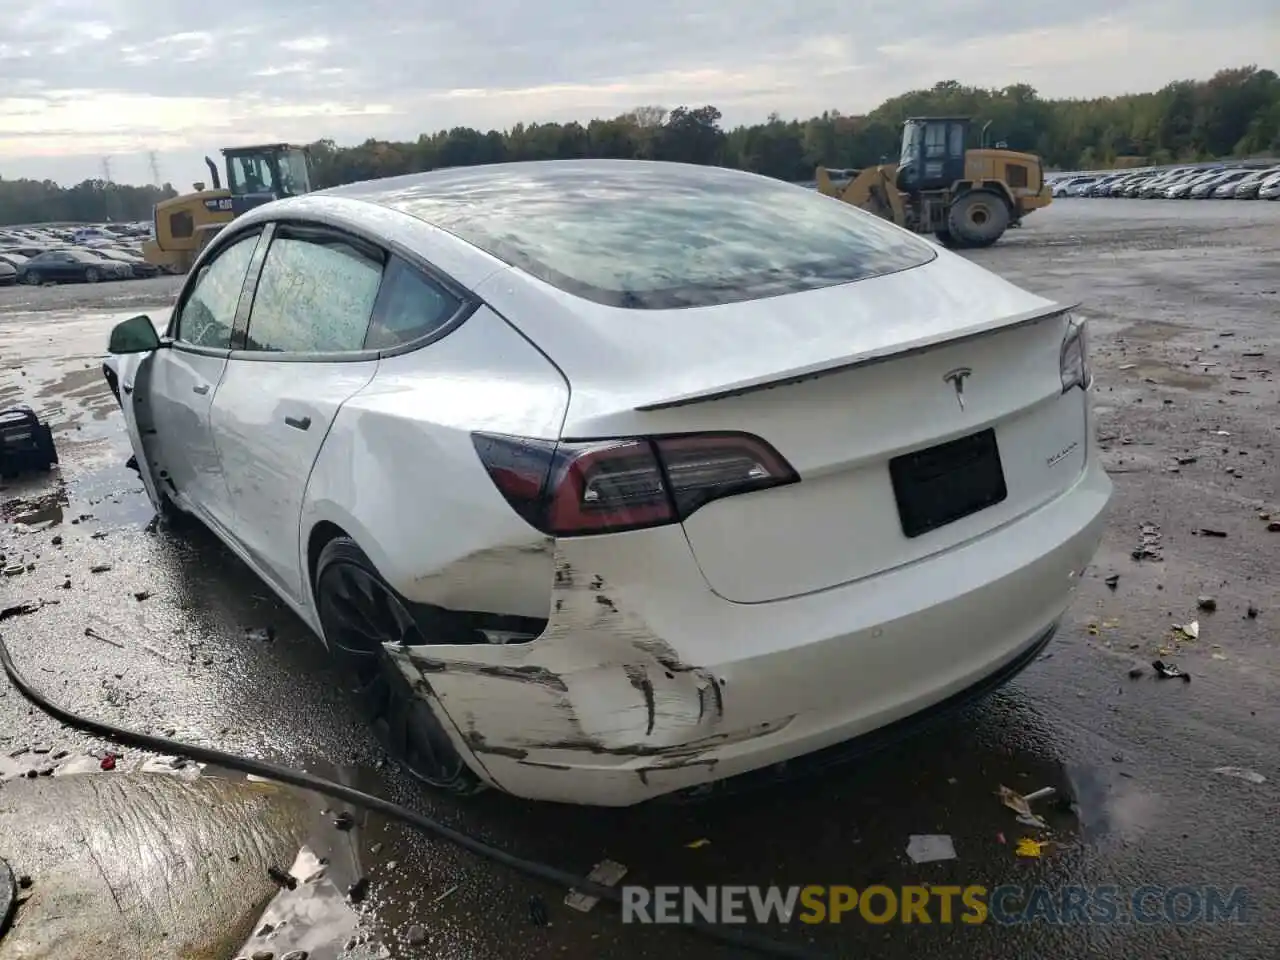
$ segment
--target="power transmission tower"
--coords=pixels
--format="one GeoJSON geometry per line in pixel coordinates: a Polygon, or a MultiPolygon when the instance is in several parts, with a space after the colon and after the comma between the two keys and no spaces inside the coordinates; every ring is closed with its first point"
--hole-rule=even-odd
{"type": "Polygon", "coordinates": [[[110,156],[104,156],[101,161],[101,165],[103,177],[106,187],[104,194],[104,212],[108,223],[114,219],[112,212],[113,202],[113,192],[110,188],[112,184],[112,179],[111,160],[110,156]]]}
{"type": "Polygon", "coordinates": [[[148,150],[148,159],[153,185],[157,187],[161,187],[161,178],[157,152],[153,150],[148,150]]]}

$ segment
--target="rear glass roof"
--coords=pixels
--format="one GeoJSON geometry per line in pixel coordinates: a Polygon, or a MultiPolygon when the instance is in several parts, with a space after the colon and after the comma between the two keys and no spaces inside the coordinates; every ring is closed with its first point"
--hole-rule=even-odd
{"type": "Polygon", "coordinates": [[[853,207],[805,188],[725,168],[629,161],[598,160],[515,163],[449,169],[351,185],[326,192],[391,207],[439,227],[515,267],[566,292],[604,305],[637,309],[665,309],[729,303],[842,284],[916,267],[937,257],[933,246],[853,207]]]}

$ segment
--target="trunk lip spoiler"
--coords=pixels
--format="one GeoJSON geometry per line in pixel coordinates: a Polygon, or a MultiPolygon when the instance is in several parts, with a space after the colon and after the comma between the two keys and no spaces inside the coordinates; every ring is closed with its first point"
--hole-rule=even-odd
{"type": "Polygon", "coordinates": [[[981,338],[1000,331],[1036,323],[1071,313],[1079,307],[1079,303],[1068,304],[1054,303],[1046,307],[1040,307],[977,324],[957,335],[940,333],[842,358],[816,362],[802,367],[752,378],[721,387],[691,392],[635,406],[635,411],[648,412],[670,409],[739,396],[831,375],[862,367],[926,352],[939,347],[981,338]]]}

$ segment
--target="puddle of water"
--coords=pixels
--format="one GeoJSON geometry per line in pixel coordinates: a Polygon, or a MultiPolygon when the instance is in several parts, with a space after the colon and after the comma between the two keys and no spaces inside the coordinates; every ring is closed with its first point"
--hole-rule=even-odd
{"type": "Polygon", "coordinates": [[[1093,840],[1115,833],[1124,838],[1134,837],[1163,822],[1164,817],[1163,802],[1159,797],[1144,790],[1134,781],[1109,771],[1074,764],[1067,766],[1066,772],[1076,804],[1081,837],[1086,840],[1093,840]]]}

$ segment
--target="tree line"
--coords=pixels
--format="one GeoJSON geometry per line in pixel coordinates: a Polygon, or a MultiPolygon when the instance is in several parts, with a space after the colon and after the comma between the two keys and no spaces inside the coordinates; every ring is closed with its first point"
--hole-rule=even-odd
{"type": "MultiPolygon", "coordinates": [[[[990,90],[946,81],[892,98],[864,116],[829,111],[807,120],[785,120],[775,114],[762,123],[723,129],[721,112],[715,106],[643,107],[614,118],[580,122],[518,124],[505,131],[457,127],[401,142],[370,140],[355,146],[340,146],[330,139],[311,144],[314,184],[317,188],[443,167],[510,161],[588,158],[653,159],[737,167],[786,180],[808,180],[817,165],[852,169],[897,159],[902,120],[918,115],[965,115],[975,118],[972,147],[985,135],[986,143],[1039,154],[1050,169],[1091,169],[1139,163],[1159,164],[1220,158],[1280,154],[1280,78],[1273,70],[1247,66],[1222,70],[1206,81],[1178,81],[1154,92],[1093,99],[1044,99],[1026,83],[990,90]]],[[[174,194],[173,187],[131,187],[90,180],[68,189],[48,181],[0,180],[0,224],[53,220],[148,219],[155,200],[174,194]]]]}

